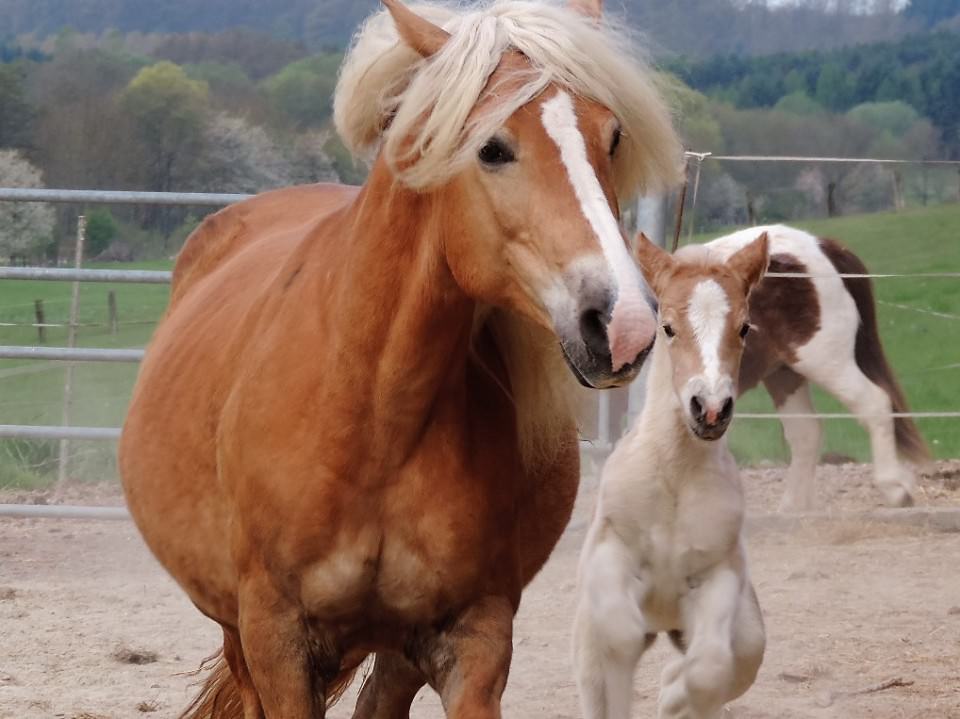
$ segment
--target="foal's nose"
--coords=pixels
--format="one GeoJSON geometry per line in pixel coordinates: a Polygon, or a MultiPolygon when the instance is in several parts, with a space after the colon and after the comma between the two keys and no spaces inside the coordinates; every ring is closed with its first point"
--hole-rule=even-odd
{"type": "Polygon", "coordinates": [[[690,398],[690,413],[698,428],[708,433],[724,430],[732,417],[734,404],[734,398],[729,395],[721,399],[713,398],[707,399],[701,394],[696,394],[690,398]]]}

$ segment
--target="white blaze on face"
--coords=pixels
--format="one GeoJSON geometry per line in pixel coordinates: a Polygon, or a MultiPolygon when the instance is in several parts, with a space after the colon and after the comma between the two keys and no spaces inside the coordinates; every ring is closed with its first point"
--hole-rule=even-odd
{"type": "Polygon", "coordinates": [[[653,340],[655,325],[653,313],[645,299],[641,277],[626,247],[617,221],[612,212],[602,187],[588,159],[585,140],[578,127],[576,115],[571,97],[562,90],[542,105],[542,121],[548,135],[558,146],[562,161],[583,213],[599,242],[605,259],[616,282],[617,297],[607,332],[612,358],[612,370],[617,371],[635,359],[653,340]]]}
{"type": "Polygon", "coordinates": [[[726,293],[715,280],[709,279],[700,282],[695,286],[687,306],[687,317],[699,349],[703,365],[705,384],[709,392],[717,391],[721,382],[719,352],[727,317],[730,307],[726,293]]]}

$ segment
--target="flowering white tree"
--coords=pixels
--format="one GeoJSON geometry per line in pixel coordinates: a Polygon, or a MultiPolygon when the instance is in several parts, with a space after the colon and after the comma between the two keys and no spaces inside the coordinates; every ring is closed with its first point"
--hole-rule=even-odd
{"type": "Polygon", "coordinates": [[[208,189],[220,192],[254,193],[291,184],[291,165],[275,142],[262,127],[248,123],[245,119],[221,113],[213,117],[205,127],[206,153],[206,167],[205,178],[208,189]]]}
{"type": "MultiPolygon", "coordinates": [[[[35,256],[50,240],[55,226],[55,212],[49,205],[39,203],[7,202],[0,201],[0,255],[10,258],[35,256]]],[[[0,187],[43,188],[41,172],[14,150],[0,150],[0,187]]]]}

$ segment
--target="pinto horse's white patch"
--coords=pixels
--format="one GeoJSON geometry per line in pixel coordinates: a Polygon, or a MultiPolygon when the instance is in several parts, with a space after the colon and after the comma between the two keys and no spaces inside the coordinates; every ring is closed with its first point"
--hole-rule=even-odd
{"type": "Polygon", "coordinates": [[[542,105],[542,121],[547,133],[559,148],[561,159],[584,215],[599,241],[604,256],[616,281],[618,293],[607,332],[612,358],[613,372],[634,360],[652,341],[655,328],[653,313],[645,299],[641,277],[628,251],[618,224],[594,170],[588,159],[585,140],[579,129],[572,99],[568,93],[560,91],[542,105]]]}
{"type": "Polygon", "coordinates": [[[721,380],[719,352],[727,317],[730,307],[726,292],[715,280],[707,279],[697,284],[692,293],[687,308],[687,316],[697,342],[703,364],[705,381],[710,389],[715,389],[721,380]]]}

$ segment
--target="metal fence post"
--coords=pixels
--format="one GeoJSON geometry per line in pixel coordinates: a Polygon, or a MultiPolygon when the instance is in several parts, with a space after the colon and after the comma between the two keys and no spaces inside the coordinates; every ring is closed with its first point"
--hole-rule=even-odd
{"type": "MultiPolygon", "coordinates": [[[[80,281],[74,281],[72,288],[72,294],[67,344],[68,348],[76,347],[80,292],[80,281]]],[[[54,494],[54,500],[58,501],[68,477],[69,461],[69,439],[61,439],[59,447],[58,478],[57,484],[54,494]]],[[[62,426],[69,426],[71,413],[74,364],[70,362],[66,365],[62,417],[62,426]]],[[[78,220],[74,265],[75,269],[79,270],[82,266],[86,229],[86,219],[85,215],[79,215],[78,220]]]]}

